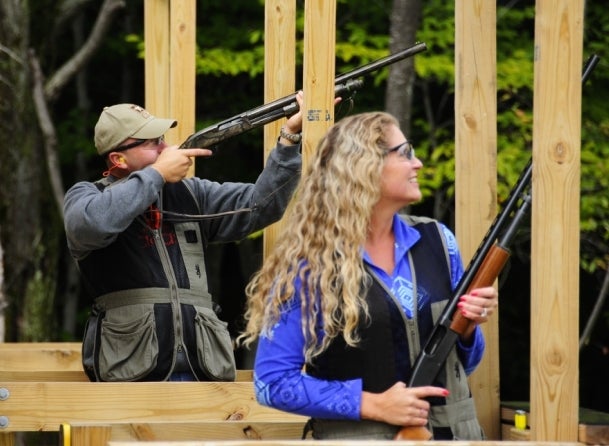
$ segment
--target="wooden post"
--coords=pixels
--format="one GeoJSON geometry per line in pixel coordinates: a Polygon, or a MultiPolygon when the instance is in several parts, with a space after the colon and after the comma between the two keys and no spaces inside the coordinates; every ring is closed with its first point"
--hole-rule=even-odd
{"type": "MultiPolygon", "coordinates": [[[[264,102],[267,103],[295,92],[295,70],[296,24],[296,0],[266,0],[265,5],[265,54],[264,89],[264,102]]],[[[265,160],[277,141],[280,129],[286,119],[282,119],[268,124],[264,128],[264,138],[265,160]]],[[[282,220],[264,229],[264,245],[263,254],[265,258],[274,245],[276,239],[283,226],[282,220]]]]}
{"type": "MultiPolygon", "coordinates": [[[[144,4],[145,28],[145,107],[156,116],[174,118],[178,120],[178,126],[168,131],[166,135],[168,144],[179,144],[195,131],[195,56],[196,34],[196,2],[192,0],[175,1],[165,0],[147,0],[144,4]]],[[[194,163],[189,174],[194,174],[194,163]]]]}
{"type": "Polygon", "coordinates": [[[71,427],[71,442],[64,446],[76,446],[99,445],[106,445],[111,438],[111,434],[112,430],[111,426],[81,426],[75,425],[71,427]]]}
{"type": "MultiPolygon", "coordinates": [[[[456,233],[465,263],[469,262],[494,219],[497,211],[496,149],[497,141],[496,121],[497,117],[496,82],[496,3],[485,0],[457,0],[455,6],[455,137],[456,233]]],[[[500,427],[498,314],[494,314],[482,327],[487,346],[483,360],[470,379],[479,419],[489,439],[500,439],[500,427]]]]}
{"type": "Polygon", "coordinates": [[[303,147],[303,167],[307,162],[308,158],[315,150],[318,142],[334,121],[334,93],[335,59],[336,9],[336,0],[306,0],[305,6],[304,55],[304,84],[303,147]]]}
{"type": "Polygon", "coordinates": [[[144,3],[144,17],[145,23],[144,28],[145,50],[145,107],[158,116],[168,117],[170,109],[170,91],[168,87],[170,83],[170,76],[169,72],[170,60],[169,44],[170,40],[169,17],[169,0],[149,0],[144,3]]]}
{"type": "Polygon", "coordinates": [[[182,1],[170,1],[170,42],[169,73],[170,81],[168,87],[170,98],[168,116],[177,118],[179,125],[172,130],[170,143],[181,143],[195,131],[195,78],[196,70],[195,66],[196,42],[196,1],[192,0],[182,1]]]}
{"type": "Polygon", "coordinates": [[[531,324],[531,420],[531,440],[558,441],[577,441],[578,434],[579,290],[579,261],[581,86],[584,0],[536,0],[535,33],[532,222],[531,313],[534,317],[531,324]]]}

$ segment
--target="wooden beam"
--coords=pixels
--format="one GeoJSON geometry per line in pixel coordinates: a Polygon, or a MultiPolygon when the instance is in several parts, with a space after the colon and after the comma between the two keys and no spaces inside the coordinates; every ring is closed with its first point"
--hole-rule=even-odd
{"type": "MultiPolygon", "coordinates": [[[[465,263],[469,262],[496,216],[497,210],[497,144],[496,37],[496,3],[485,0],[457,0],[455,4],[455,142],[456,234],[465,263]]],[[[489,439],[500,439],[499,355],[498,314],[494,314],[486,324],[482,325],[487,347],[482,362],[470,378],[470,382],[477,409],[478,417],[489,439]]]]}
{"type": "Polygon", "coordinates": [[[334,88],[335,64],[336,12],[336,1],[320,0],[306,0],[305,6],[304,55],[303,77],[304,87],[303,144],[303,165],[307,164],[309,156],[313,154],[319,141],[334,122],[334,88]]]}
{"type": "Polygon", "coordinates": [[[57,431],[62,423],[100,426],[119,423],[171,423],[238,421],[267,422],[305,422],[306,417],[282,412],[259,404],[255,400],[253,385],[249,382],[155,382],[101,383],[17,382],[4,382],[0,383],[3,398],[0,402],[0,415],[6,419],[6,424],[1,433],[41,431],[57,431]]]}
{"type": "MultiPolygon", "coordinates": [[[[267,103],[295,92],[295,71],[296,59],[295,55],[296,41],[296,0],[266,0],[265,5],[265,60],[264,83],[264,102],[267,103]]],[[[268,124],[264,128],[264,139],[265,159],[276,144],[281,126],[285,123],[285,118],[268,124]]],[[[264,229],[264,243],[263,254],[265,258],[274,245],[277,237],[285,222],[282,220],[264,229]]]]}
{"type": "MultiPolygon", "coordinates": [[[[73,438],[78,430],[85,431],[105,426],[109,429],[109,439],[116,441],[138,441],[142,442],[161,441],[225,440],[279,440],[292,439],[296,440],[301,438],[306,422],[305,418],[298,422],[260,422],[228,420],[224,421],[208,422],[203,421],[184,423],[177,422],[167,423],[114,423],[97,426],[73,424],[69,427],[73,438]]],[[[79,444],[87,446],[107,443],[99,443],[80,441],[79,444]]],[[[76,442],[72,442],[71,446],[76,446],[76,442]]]]}
{"type": "MultiPolygon", "coordinates": [[[[303,440],[281,440],[252,442],[252,440],[238,440],[236,441],[203,441],[175,442],[171,441],[161,442],[155,442],[153,446],[302,446],[303,440]]],[[[356,444],[360,446],[423,446],[432,444],[434,446],[454,446],[456,442],[446,441],[436,441],[432,442],[410,441],[376,440],[323,440],[323,442],[318,444],[325,446],[352,446],[356,444]]],[[[456,444],[460,446],[582,446],[578,443],[549,443],[545,442],[511,441],[504,442],[498,441],[480,442],[460,441],[456,444]]],[[[136,446],[141,443],[118,441],[110,441],[107,446],[136,446]]]]}
{"type": "Polygon", "coordinates": [[[16,342],[9,343],[0,343],[0,371],[24,371],[28,370],[33,372],[38,371],[50,370],[57,371],[63,370],[74,371],[82,371],[81,351],[82,345],[80,342],[42,342],[38,343],[16,342]]]}
{"type": "Polygon", "coordinates": [[[581,122],[581,84],[584,0],[536,0],[535,31],[533,159],[532,204],[531,314],[535,316],[531,324],[531,375],[530,379],[531,425],[531,440],[576,441],[578,436],[579,282],[580,154],[581,122]]]}
{"type": "MultiPolygon", "coordinates": [[[[46,342],[34,343],[17,342],[13,343],[0,343],[0,381],[60,381],[67,382],[74,381],[78,382],[89,381],[83,370],[81,354],[82,347],[80,342],[46,342]]],[[[253,371],[249,369],[240,370],[236,371],[235,381],[253,381],[253,371]]]]}
{"type": "Polygon", "coordinates": [[[145,107],[158,116],[169,117],[170,107],[170,91],[168,87],[170,83],[170,51],[169,0],[147,0],[144,5],[145,72],[145,107]]]}
{"type": "Polygon", "coordinates": [[[195,131],[195,78],[196,70],[195,65],[196,43],[196,1],[192,0],[170,1],[170,25],[169,84],[165,87],[169,92],[169,109],[166,116],[178,119],[179,125],[168,132],[168,142],[172,144],[179,144],[195,131]]]}
{"type": "MultiPolygon", "coordinates": [[[[172,118],[178,120],[178,126],[166,132],[167,144],[178,144],[195,131],[195,66],[196,32],[196,2],[192,0],[175,1],[163,0],[148,0],[144,2],[145,70],[145,107],[156,116],[172,118]]],[[[194,163],[188,175],[194,175],[194,163]]]]}
{"type": "Polygon", "coordinates": [[[303,418],[300,422],[261,422],[226,420],[228,421],[210,422],[172,423],[112,424],[111,440],[161,441],[166,440],[180,441],[209,439],[218,440],[236,440],[241,439],[250,441],[255,440],[300,439],[307,420],[303,418]]]}

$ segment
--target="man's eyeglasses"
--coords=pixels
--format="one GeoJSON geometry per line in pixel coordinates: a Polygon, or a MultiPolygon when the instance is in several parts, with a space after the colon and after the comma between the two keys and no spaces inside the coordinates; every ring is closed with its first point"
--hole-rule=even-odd
{"type": "Polygon", "coordinates": [[[415,157],[415,150],[411,142],[406,141],[392,148],[389,149],[384,153],[388,154],[397,150],[398,156],[405,158],[412,161],[415,157]]]}
{"type": "Polygon", "coordinates": [[[113,151],[117,152],[122,151],[143,145],[149,143],[155,147],[161,144],[164,140],[164,135],[160,136],[161,137],[150,139],[137,139],[133,142],[128,144],[116,147],[113,151]]]}

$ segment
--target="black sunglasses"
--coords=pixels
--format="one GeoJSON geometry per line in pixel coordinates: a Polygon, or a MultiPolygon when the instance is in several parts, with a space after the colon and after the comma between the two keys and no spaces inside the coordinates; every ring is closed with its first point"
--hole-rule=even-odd
{"type": "Polygon", "coordinates": [[[160,144],[164,141],[164,135],[160,136],[161,137],[150,139],[137,139],[133,142],[128,144],[116,147],[113,151],[118,152],[118,151],[122,151],[142,145],[148,142],[152,142],[154,146],[158,146],[160,144]]]}

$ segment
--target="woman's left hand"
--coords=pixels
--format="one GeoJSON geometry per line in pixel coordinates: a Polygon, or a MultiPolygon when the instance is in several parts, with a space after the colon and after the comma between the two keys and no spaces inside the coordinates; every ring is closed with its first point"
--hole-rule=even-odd
{"type": "Polygon", "coordinates": [[[498,291],[493,287],[484,287],[471,290],[468,294],[461,296],[460,301],[457,306],[463,316],[479,324],[487,321],[490,315],[494,313],[498,305],[498,291]]]}

